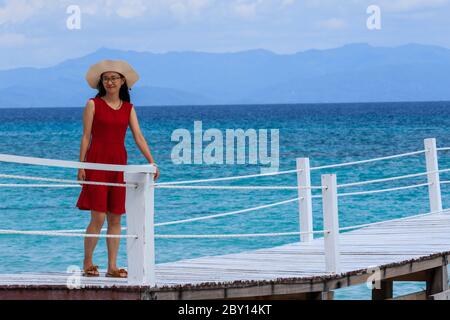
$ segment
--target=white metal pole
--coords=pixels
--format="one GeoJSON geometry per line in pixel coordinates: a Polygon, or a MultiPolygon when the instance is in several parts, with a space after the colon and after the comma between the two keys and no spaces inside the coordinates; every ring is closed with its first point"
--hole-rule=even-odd
{"type": "Polygon", "coordinates": [[[154,173],[128,173],[126,172],[124,176],[126,183],[139,183],[137,188],[131,187],[127,187],[126,192],[126,207],[127,233],[131,235],[137,235],[137,239],[133,238],[127,238],[128,279],[128,284],[133,285],[156,286],[155,265],[154,221],[154,173]]]}
{"type": "Polygon", "coordinates": [[[323,212],[324,230],[329,231],[324,234],[325,264],[326,272],[336,273],[340,273],[340,260],[339,237],[338,203],[337,192],[337,180],[335,174],[325,174],[321,176],[322,186],[323,212]]]}
{"type": "Polygon", "coordinates": [[[431,183],[428,187],[429,193],[430,211],[433,212],[438,211],[442,211],[442,203],[440,183],[440,176],[438,170],[439,170],[438,161],[438,156],[435,138],[429,138],[424,140],[424,145],[426,150],[425,154],[426,158],[426,166],[427,172],[434,172],[427,174],[428,183],[431,183]]]}
{"type": "MultiPolygon", "coordinates": [[[[310,171],[310,165],[309,158],[297,158],[296,160],[297,174],[297,180],[299,201],[298,204],[299,216],[300,232],[312,232],[313,230],[312,200],[310,171]]],[[[300,234],[300,242],[311,242],[313,239],[313,233],[308,233],[306,234],[300,234]]]]}

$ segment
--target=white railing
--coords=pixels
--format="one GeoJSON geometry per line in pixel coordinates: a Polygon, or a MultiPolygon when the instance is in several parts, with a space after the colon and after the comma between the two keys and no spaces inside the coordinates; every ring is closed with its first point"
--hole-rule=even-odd
{"type": "MultiPolygon", "coordinates": [[[[435,138],[424,139],[425,150],[424,150],[426,162],[426,174],[415,174],[407,176],[400,176],[395,178],[379,179],[374,180],[348,184],[339,186],[336,182],[336,174],[322,175],[322,184],[323,188],[322,197],[324,220],[324,226],[331,232],[324,235],[325,257],[325,267],[327,272],[336,273],[340,273],[339,232],[345,230],[339,227],[338,210],[338,196],[347,196],[378,193],[399,190],[428,186],[430,212],[437,213],[443,213],[442,202],[439,175],[440,172],[447,172],[450,170],[439,170],[438,165],[438,158],[435,138]],[[340,194],[337,192],[339,187],[353,186],[365,184],[374,183],[403,179],[406,177],[414,177],[421,175],[427,175],[427,183],[384,189],[340,194]]],[[[407,153],[395,157],[417,154],[418,153],[407,153]]],[[[383,157],[376,160],[392,159],[394,157],[383,157]]],[[[362,226],[365,227],[370,226],[367,224],[362,226]]],[[[338,165],[332,166],[337,167],[338,165]]],[[[326,168],[327,166],[321,167],[326,168]]]]}
{"type": "Polygon", "coordinates": [[[0,234],[40,235],[45,236],[114,237],[127,238],[128,281],[129,285],[156,285],[155,268],[155,238],[172,238],[176,239],[193,238],[273,237],[298,235],[301,242],[312,242],[314,234],[324,234],[325,272],[340,273],[340,263],[339,234],[343,231],[371,226],[387,222],[413,218],[418,216],[448,212],[442,209],[442,202],[440,185],[450,181],[440,181],[440,173],[449,172],[450,169],[439,170],[437,151],[449,151],[450,147],[436,148],[436,139],[425,139],[423,150],[365,160],[314,167],[310,167],[309,158],[297,158],[296,169],[270,173],[196,180],[155,183],[153,179],[155,168],[151,165],[114,165],[25,157],[0,154],[0,161],[70,168],[78,168],[118,171],[123,171],[125,184],[110,183],[0,174],[0,177],[30,180],[36,180],[75,184],[0,184],[0,187],[78,187],[82,184],[96,184],[126,187],[126,217],[127,235],[84,234],[82,229],[68,230],[27,231],[19,230],[0,230],[0,234]],[[155,188],[259,190],[296,190],[299,197],[254,207],[222,213],[214,213],[200,217],[171,221],[155,224],[154,219],[155,188]],[[245,213],[290,203],[298,201],[299,231],[290,232],[246,234],[178,234],[155,234],[155,227],[185,223],[245,213]],[[339,224],[338,201],[339,197],[369,194],[416,188],[428,186],[430,212],[413,216],[341,228],[339,224]],[[317,170],[335,168],[422,154],[425,153],[426,165],[426,172],[343,184],[337,184],[336,174],[325,174],[321,176],[321,186],[311,186],[311,172],[317,170]],[[190,185],[205,182],[225,181],[279,175],[289,173],[297,173],[297,186],[234,186],[190,185]],[[337,189],[411,178],[427,176],[426,183],[384,189],[339,193],[337,189]],[[322,198],[324,230],[313,230],[312,202],[314,198],[322,198]],[[314,189],[320,189],[322,194],[312,195],[314,189]]]}
{"type": "MultiPolygon", "coordinates": [[[[113,186],[127,187],[125,208],[126,212],[127,235],[112,235],[82,234],[64,231],[32,231],[10,230],[0,230],[0,234],[42,235],[47,236],[86,237],[127,238],[128,282],[132,285],[155,285],[154,229],[154,188],[153,177],[156,170],[153,165],[120,165],[91,163],[28,157],[0,154],[0,161],[5,162],[29,164],[44,166],[84,169],[91,169],[111,171],[123,171],[125,184],[72,180],[6,175],[2,174],[1,177],[59,182],[73,182],[78,184],[69,186],[77,187],[81,184],[114,185],[113,186]]],[[[25,187],[29,184],[23,184],[19,186],[25,187]]],[[[0,186],[4,187],[10,185],[6,184],[0,186]]],[[[33,185],[42,187],[46,185],[33,185]]]]}

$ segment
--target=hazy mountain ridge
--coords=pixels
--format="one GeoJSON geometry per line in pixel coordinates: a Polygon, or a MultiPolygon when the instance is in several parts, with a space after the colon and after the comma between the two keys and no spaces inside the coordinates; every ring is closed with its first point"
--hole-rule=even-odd
{"type": "Polygon", "coordinates": [[[312,50],[284,55],[276,54],[267,50],[259,49],[230,53],[207,53],[190,51],[159,53],[113,50],[102,48],[88,55],[75,59],[70,59],[49,68],[20,68],[0,71],[0,107],[47,107],[84,106],[87,99],[97,92],[87,86],[84,77],[89,66],[102,59],[124,59],[131,63],[139,73],[141,78],[131,92],[133,102],[137,105],[227,104],[266,103],[410,101],[450,100],[450,50],[445,48],[413,44],[396,47],[373,47],[366,44],[351,44],[338,48],[323,50],[312,50]]]}

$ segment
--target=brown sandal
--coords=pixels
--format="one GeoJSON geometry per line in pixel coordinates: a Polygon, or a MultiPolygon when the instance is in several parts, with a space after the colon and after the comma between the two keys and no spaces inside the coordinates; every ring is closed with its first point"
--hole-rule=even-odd
{"type": "Polygon", "coordinates": [[[97,277],[99,276],[98,267],[97,265],[93,265],[84,270],[83,276],[90,277],[97,277]]]}
{"type": "Polygon", "coordinates": [[[125,269],[117,269],[111,272],[107,272],[105,276],[107,277],[122,278],[127,278],[128,273],[127,272],[125,269]]]}

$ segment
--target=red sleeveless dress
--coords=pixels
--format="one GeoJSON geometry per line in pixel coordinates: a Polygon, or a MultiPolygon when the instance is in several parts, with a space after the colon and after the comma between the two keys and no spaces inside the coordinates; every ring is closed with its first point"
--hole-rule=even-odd
{"type": "MultiPolygon", "coordinates": [[[[125,137],[129,122],[130,113],[133,106],[131,103],[123,101],[121,108],[116,110],[112,108],[101,98],[92,98],[95,104],[95,110],[91,133],[91,142],[86,155],[86,162],[113,164],[127,164],[127,152],[125,146],[125,137]]],[[[108,186],[100,185],[82,184],[82,189],[76,205],[80,210],[94,210],[102,212],[108,212],[116,214],[125,214],[125,204],[126,188],[119,186],[108,186]]],[[[86,177],[86,181],[96,181],[103,182],[124,183],[123,172],[85,169],[86,177]]]]}

